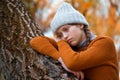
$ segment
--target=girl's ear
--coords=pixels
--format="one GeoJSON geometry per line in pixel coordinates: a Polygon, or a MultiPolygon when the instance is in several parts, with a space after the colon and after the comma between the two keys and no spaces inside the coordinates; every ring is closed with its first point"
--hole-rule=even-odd
{"type": "Polygon", "coordinates": [[[83,29],[84,27],[84,25],[83,24],[79,24],[80,29],[83,29]]]}

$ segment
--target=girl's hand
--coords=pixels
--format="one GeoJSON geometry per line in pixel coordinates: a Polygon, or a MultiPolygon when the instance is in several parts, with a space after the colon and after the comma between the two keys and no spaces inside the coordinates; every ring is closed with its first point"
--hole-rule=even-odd
{"type": "Polygon", "coordinates": [[[77,73],[77,71],[73,71],[67,68],[63,61],[62,60],[61,56],[60,58],[59,56],[58,60],[62,65],[63,68],[67,71],[74,74],[79,80],[84,80],[84,73],[82,71],[78,71],[77,73]]]}
{"type": "Polygon", "coordinates": [[[84,80],[84,74],[81,70],[80,72],[73,72],[74,75],[80,80],[84,80]]]}

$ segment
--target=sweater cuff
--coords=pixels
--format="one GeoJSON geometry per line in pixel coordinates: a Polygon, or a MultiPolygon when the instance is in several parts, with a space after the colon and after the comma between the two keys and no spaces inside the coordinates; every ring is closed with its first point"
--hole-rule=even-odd
{"type": "Polygon", "coordinates": [[[60,50],[61,48],[62,51],[66,50],[65,51],[70,49],[71,50],[72,49],[69,44],[65,41],[64,40],[60,40],[57,44],[58,44],[60,50]]]}

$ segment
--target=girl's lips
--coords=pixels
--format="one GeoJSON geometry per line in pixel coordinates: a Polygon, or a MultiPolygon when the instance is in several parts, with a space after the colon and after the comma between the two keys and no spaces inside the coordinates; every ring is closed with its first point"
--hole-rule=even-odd
{"type": "Polygon", "coordinates": [[[67,42],[70,44],[72,41],[72,39],[68,39],[67,42]]]}

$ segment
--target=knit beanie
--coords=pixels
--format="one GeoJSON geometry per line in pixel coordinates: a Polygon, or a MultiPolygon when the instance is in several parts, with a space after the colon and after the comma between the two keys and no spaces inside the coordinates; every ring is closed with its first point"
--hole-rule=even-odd
{"type": "Polygon", "coordinates": [[[51,22],[50,26],[53,33],[55,33],[58,28],[66,24],[77,23],[83,24],[87,27],[88,27],[88,23],[84,16],[78,11],[71,6],[72,5],[66,2],[63,2],[59,7],[56,12],[55,16],[54,16],[52,21],[51,22]]]}

